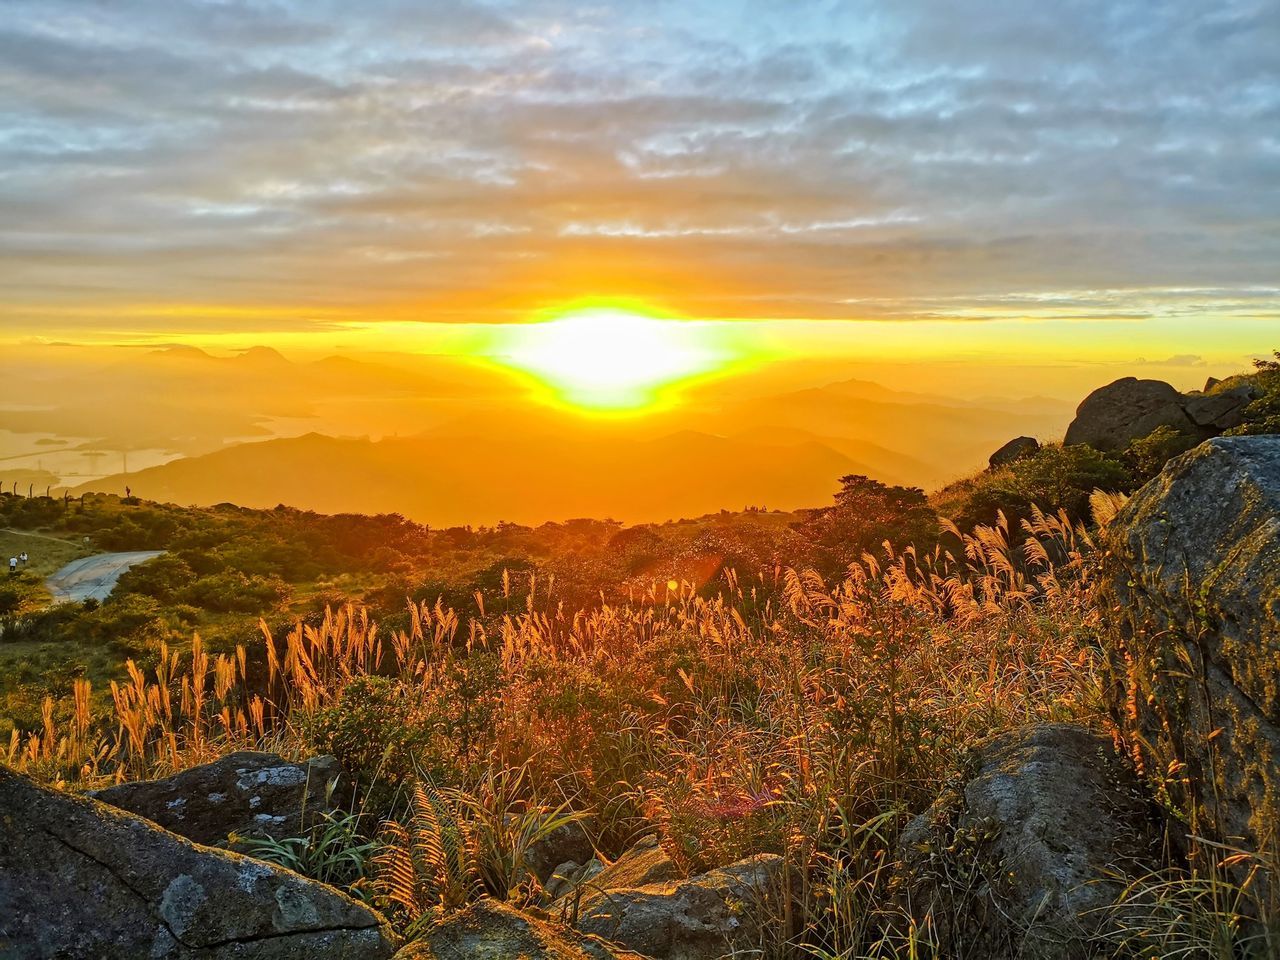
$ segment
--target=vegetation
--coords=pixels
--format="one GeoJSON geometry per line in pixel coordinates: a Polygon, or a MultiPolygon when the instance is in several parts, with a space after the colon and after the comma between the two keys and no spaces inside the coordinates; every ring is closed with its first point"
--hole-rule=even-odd
{"type": "MultiPolygon", "coordinates": [[[[1243,435],[1280,433],[1280,351],[1274,351],[1272,359],[1255,359],[1255,374],[1247,378],[1258,390],[1261,395],[1248,406],[1244,423],[1227,432],[1236,435],[1243,435]]],[[[1216,387],[1216,391],[1228,389],[1244,378],[1231,378],[1216,387]]]]}
{"type": "Polygon", "coordinates": [[[333,751],[366,787],[365,823],[386,826],[350,835],[348,821],[324,826],[316,837],[255,847],[258,854],[352,883],[412,931],[426,918],[483,894],[524,904],[538,898],[537,883],[523,867],[523,850],[573,811],[590,816],[596,845],[616,856],[641,832],[656,830],[679,865],[692,872],[761,851],[781,853],[805,882],[785,940],[836,956],[883,955],[928,935],[885,908],[895,837],[908,817],[926,807],[969,743],[994,731],[1037,719],[1100,722],[1094,611],[1088,598],[1089,538],[1065,517],[1032,513],[1027,546],[1014,548],[1004,524],[965,535],[963,561],[939,549],[859,562],[833,583],[813,571],[725,578],[710,596],[686,583],[630,602],[570,612],[532,577],[516,607],[511,577],[494,597],[476,599],[479,616],[464,618],[441,604],[414,603],[405,626],[385,636],[360,608],[346,606],[277,636],[264,622],[256,647],[209,655],[197,639],[183,656],[161,643],[153,671],[129,662],[127,683],[111,685],[114,717],[94,718],[89,681],[76,680],[69,714],[48,699],[40,729],[11,738],[8,762],[50,778],[90,784],[178,769],[233,749],[266,744],[291,755],[333,751]],[[260,656],[267,668],[259,678],[250,667],[260,656]],[[491,606],[507,607],[494,622],[491,606]]]}

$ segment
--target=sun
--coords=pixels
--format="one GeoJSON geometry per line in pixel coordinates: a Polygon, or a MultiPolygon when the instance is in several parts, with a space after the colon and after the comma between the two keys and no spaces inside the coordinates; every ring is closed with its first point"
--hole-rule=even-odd
{"type": "Polygon", "coordinates": [[[669,399],[670,388],[721,367],[728,359],[724,350],[716,347],[703,325],[610,306],[569,308],[544,320],[512,328],[503,361],[532,376],[551,391],[558,400],[585,411],[624,413],[652,408],[669,399]]]}

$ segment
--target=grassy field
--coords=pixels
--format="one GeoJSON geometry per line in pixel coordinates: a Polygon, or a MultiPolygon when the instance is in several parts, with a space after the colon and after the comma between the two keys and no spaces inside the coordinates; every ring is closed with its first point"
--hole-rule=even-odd
{"type": "Polygon", "coordinates": [[[92,549],[74,541],[35,533],[6,529],[0,529],[0,560],[7,564],[8,559],[25,552],[29,555],[29,561],[23,572],[41,581],[68,563],[92,553],[92,549]]]}

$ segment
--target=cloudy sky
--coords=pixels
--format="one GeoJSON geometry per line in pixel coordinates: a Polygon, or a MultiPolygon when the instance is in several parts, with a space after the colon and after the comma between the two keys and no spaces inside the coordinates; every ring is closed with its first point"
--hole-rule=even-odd
{"type": "Polygon", "coordinates": [[[97,332],[304,331],[359,321],[511,322],[556,302],[589,296],[638,297],[691,317],[899,321],[1004,319],[1125,325],[1134,344],[1198,354],[1226,335],[1261,350],[1280,336],[1280,5],[1271,0],[1063,0],[823,2],[483,2],[479,0],[225,0],[4,0],[0,28],[0,322],[13,334],[75,337],[97,332]]]}

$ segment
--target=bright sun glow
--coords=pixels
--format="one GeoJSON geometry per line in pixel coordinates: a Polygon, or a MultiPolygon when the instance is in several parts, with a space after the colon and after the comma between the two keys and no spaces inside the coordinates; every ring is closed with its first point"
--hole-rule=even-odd
{"type": "Polygon", "coordinates": [[[553,391],[557,398],[578,408],[602,412],[636,411],[662,402],[665,388],[721,367],[728,359],[724,350],[716,348],[701,325],[610,307],[587,307],[568,311],[549,320],[525,325],[513,330],[505,358],[511,365],[530,374],[553,391]]]}

